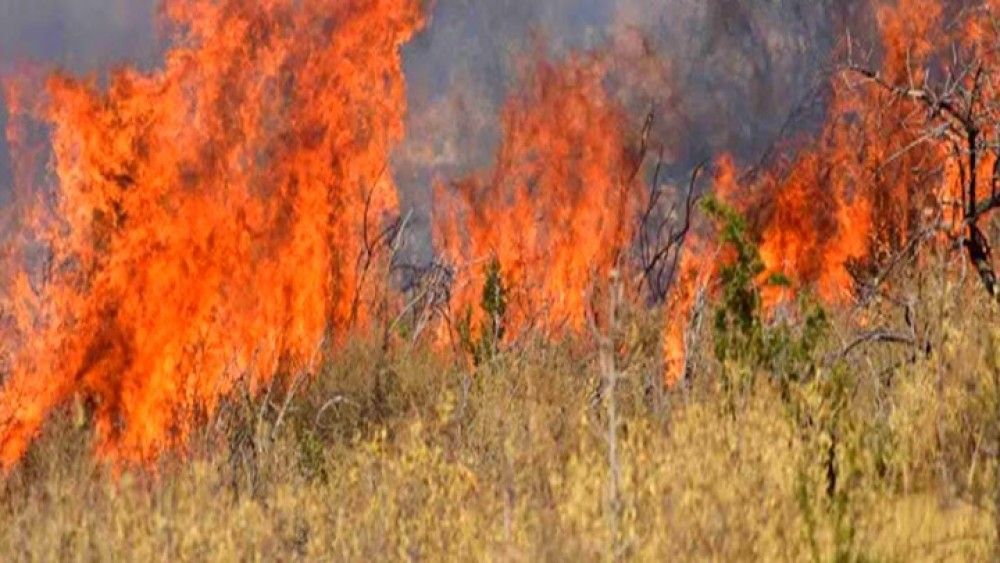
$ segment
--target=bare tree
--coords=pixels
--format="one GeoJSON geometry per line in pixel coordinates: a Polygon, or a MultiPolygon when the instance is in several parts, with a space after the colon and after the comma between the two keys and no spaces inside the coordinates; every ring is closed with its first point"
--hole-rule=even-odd
{"type": "Polygon", "coordinates": [[[946,143],[960,173],[961,199],[957,215],[960,224],[955,232],[988,293],[995,299],[1000,298],[1000,291],[988,237],[982,230],[981,222],[1000,206],[998,187],[1000,180],[1000,99],[990,90],[995,70],[990,68],[986,60],[976,57],[960,63],[958,54],[940,83],[933,83],[927,72],[908,71],[908,83],[891,83],[879,72],[849,60],[847,68],[849,72],[862,77],[863,81],[885,91],[904,103],[915,104],[923,108],[922,126],[915,130],[915,140],[905,151],[927,142],[946,143]],[[989,194],[982,194],[983,181],[980,170],[982,163],[993,161],[991,176],[988,180],[989,194]],[[923,75],[919,82],[913,77],[923,75]]]}
{"type": "Polygon", "coordinates": [[[637,249],[640,272],[640,290],[643,285],[651,303],[663,303],[675,281],[682,251],[691,229],[693,217],[698,199],[698,182],[708,162],[699,163],[693,170],[685,193],[666,204],[666,196],[660,182],[663,167],[662,154],[654,168],[649,197],[640,221],[637,245],[637,249]]]}

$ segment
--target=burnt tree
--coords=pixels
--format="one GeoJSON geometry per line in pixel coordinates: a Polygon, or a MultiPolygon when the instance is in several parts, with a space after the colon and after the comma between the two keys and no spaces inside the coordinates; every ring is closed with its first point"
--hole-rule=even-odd
{"type": "Polygon", "coordinates": [[[848,72],[861,77],[863,81],[890,94],[901,102],[916,105],[922,109],[922,125],[918,138],[913,142],[914,147],[927,142],[948,143],[948,153],[958,167],[961,196],[960,209],[955,215],[960,224],[953,233],[976,269],[986,291],[995,299],[1000,299],[1000,293],[989,240],[980,225],[1000,204],[1000,195],[997,188],[1000,181],[1000,95],[992,91],[993,71],[985,59],[975,58],[960,65],[949,65],[942,79],[936,84],[924,73],[908,73],[909,83],[900,84],[889,81],[881,73],[852,62],[848,63],[848,72]],[[989,195],[981,194],[984,181],[982,170],[984,163],[991,164],[992,171],[988,181],[989,195]],[[918,82],[911,77],[920,74],[925,76],[918,82]]]}

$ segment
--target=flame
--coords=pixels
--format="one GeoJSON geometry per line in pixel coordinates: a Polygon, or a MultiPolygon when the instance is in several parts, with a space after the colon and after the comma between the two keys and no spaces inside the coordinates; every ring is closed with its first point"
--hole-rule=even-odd
{"type": "MultiPolygon", "coordinates": [[[[602,82],[607,70],[598,56],[575,55],[562,62],[537,60],[522,90],[510,97],[502,111],[503,134],[493,168],[457,182],[454,198],[443,185],[437,187],[435,213],[436,240],[443,255],[453,263],[471,269],[474,280],[480,280],[484,261],[497,258],[510,293],[507,323],[508,334],[517,334],[532,326],[548,331],[582,328],[588,293],[596,280],[607,279],[631,239],[642,198],[642,188],[628,169],[637,165],[629,159],[626,138],[626,121],[623,111],[608,94],[602,82]]],[[[452,305],[460,311],[471,309],[478,326],[481,283],[461,283],[454,291],[452,305]]]]}
{"type": "Polygon", "coordinates": [[[683,380],[688,370],[688,330],[691,324],[691,318],[700,292],[705,288],[716,269],[716,263],[706,257],[710,251],[706,240],[696,237],[688,243],[689,251],[681,255],[673,288],[665,305],[666,313],[663,348],[664,374],[665,383],[671,388],[683,380]]]}
{"type": "MultiPolygon", "coordinates": [[[[30,72],[2,82],[11,118],[5,134],[15,157],[16,233],[0,233],[0,384],[0,468],[16,464],[53,410],[82,398],[93,412],[99,456],[116,463],[146,463],[171,449],[183,449],[193,429],[243,381],[255,392],[281,376],[310,372],[324,341],[339,341],[349,328],[371,322],[372,289],[357,266],[369,255],[370,228],[397,213],[396,189],[388,173],[389,155],[404,135],[405,97],[400,48],[422,24],[421,0],[166,0],[163,11],[174,40],[160,70],[147,74],[127,67],[113,74],[108,86],[55,73],[38,82],[30,72]]],[[[629,279],[637,265],[629,262],[643,204],[650,202],[641,182],[648,130],[638,132],[628,111],[629,94],[612,94],[614,83],[670,97],[672,64],[653,55],[636,36],[610,42],[623,52],[578,53],[557,61],[538,56],[500,113],[502,132],[493,166],[435,190],[434,235],[439,252],[463,273],[452,290],[452,307],[481,324],[480,298],[486,261],[498,260],[507,290],[506,334],[512,338],[534,328],[548,334],[582,329],[591,293],[619,267],[629,279]],[[611,70],[614,56],[640,69],[623,79],[611,70]]],[[[970,172],[955,164],[950,144],[926,133],[927,113],[885,89],[846,73],[830,80],[825,124],[764,168],[746,173],[725,153],[716,157],[715,196],[744,213],[765,265],[760,282],[779,274],[790,281],[787,287],[760,284],[768,312],[809,290],[831,305],[852,300],[859,270],[878,270],[884,257],[900,251],[931,217],[960,229],[962,185],[970,172]]],[[[996,65],[994,12],[1000,0],[956,13],[941,0],[873,0],[880,43],[879,77],[888,83],[920,86],[957,51],[996,65]]],[[[703,225],[692,230],[669,297],[663,339],[666,380],[673,384],[685,376],[687,332],[696,302],[728,255],[703,225]]],[[[983,195],[992,187],[994,157],[977,163],[983,195]]],[[[1000,91],[999,76],[987,73],[987,95],[1000,91]]],[[[983,124],[982,139],[999,137],[995,124],[983,124]]]]}
{"type": "Polygon", "coordinates": [[[8,468],[20,458],[52,410],[79,396],[93,408],[99,456],[117,463],[145,463],[168,449],[182,448],[199,418],[209,416],[241,380],[257,391],[278,375],[311,370],[328,331],[335,340],[354,318],[364,323],[366,312],[354,313],[357,256],[364,252],[362,226],[396,212],[395,188],[385,172],[392,147],[402,138],[405,96],[399,49],[422,23],[418,0],[266,0],[258,1],[167,0],[163,9],[174,38],[161,70],[147,74],[127,68],[115,73],[104,91],[93,81],[51,74],[38,108],[11,107],[16,121],[27,115],[50,127],[55,203],[33,206],[38,219],[29,227],[49,252],[44,284],[33,283],[26,271],[13,275],[8,294],[19,338],[0,397],[0,466],[8,468]]]}
{"type": "MultiPolygon", "coordinates": [[[[790,281],[789,288],[761,283],[764,308],[770,312],[808,288],[829,305],[849,303],[856,294],[856,270],[868,268],[878,275],[883,259],[898,254],[921,229],[939,222],[954,235],[961,228],[963,184],[969,171],[961,169],[953,157],[953,147],[942,132],[930,135],[926,108],[911,103],[883,87],[848,71],[831,79],[826,121],[818,135],[801,149],[785,151],[784,156],[764,170],[737,179],[732,158],[722,155],[714,188],[717,196],[742,212],[748,218],[765,266],[762,282],[778,273],[790,281]]],[[[945,3],[935,0],[901,0],[874,3],[882,48],[878,78],[888,84],[920,89],[931,78],[932,69],[939,69],[958,52],[979,58],[988,69],[998,66],[1000,54],[993,47],[996,37],[995,14],[1000,2],[989,0],[959,13],[954,21],[946,17],[945,3]]],[[[702,249],[693,246],[682,261],[684,267],[667,310],[669,320],[689,318],[696,272],[712,267],[702,249]]],[[[667,383],[676,382],[683,373],[685,323],[670,322],[664,336],[667,383]]],[[[995,156],[984,156],[977,165],[981,194],[990,194],[995,156]]],[[[999,77],[988,72],[982,79],[991,81],[987,96],[997,91],[999,77]]],[[[983,124],[982,138],[994,138],[998,132],[992,124],[983,124]]]]}

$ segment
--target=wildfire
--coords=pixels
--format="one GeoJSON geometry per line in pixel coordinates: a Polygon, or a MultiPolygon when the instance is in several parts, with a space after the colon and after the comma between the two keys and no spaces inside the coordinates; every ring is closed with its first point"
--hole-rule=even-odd
{"type": "Polygon", "coordinates": [[[43,100],[32,107],[13,107],[14,119],[35,118],[51,127],[52,177],[56,201],[47,209],[36,205],[33,235],[48,252],[43,285],[32,283],[26,271],[13,276],[9,299],[17,333],[11,371],[0,395],[0,465],[9,467],[19,459],[50,412],[78,396],[92,408],[100,456],[119,463],[146,462],[168,448],[182,447],[198,419],[210,415],[241,380],[255,390],[279,374],[308,370],[329,330],[336,339],[354,317],[357,259],[363,251],[363,224],[396,212],[396,192],[386,172],[390,150],[402,138],[405,100],[399,48],[422,22],[418,0],[287,0],[245,1],[171,0],[163,7],[175,37],[161,70],[147,75],[127,68],[114,74],[107,89],[57,74],[46,79],[43,100]]]}
{"type": "MultiPolygon", "coordinates": [[[[885,260],[896,255],[929,230],[957,236],[962,229],[963,186],[973,174],[953,157],[966,151],[946,130],[928,125],[935,112],[912,102],[926,84],[944,80],[969,89],[975,79],[992,84],[980,91],[995,93],[997,76],[982,70],[997,67],[995,12],[1000,3],[989,1],[957,13],[938,0],[900,0],[896,2],[874,2],[881,47],[874,77],[849,69],[832,76],[825,124],[813,140],[765,169],[738,180],[731,158],[721,157],[714,193],[747,216],[765,267],[761,282],[778,274],[790,281],[788,287],[760,283],[766,311],[793,299],[803,289],[810,289],[827,304],[846,304],[856,295],[857,271],[867,269],[877,276],[885,260]],[[955,66],[963,62],[955,56],[979,60],[981,76],[955,66]]],[[[698,250],[689,250],[671,302],[665,345],[668,383],[683,375],[683,325],[675,325],[689,316],[696,272],[713,266],[700,261],[698,250]]],[[[996,156],[986,153],[975,166],[981,195],[995,189],[996,156]]],[[[994,123],[981,123],[980,138],[993,138],[996,132],[994,123]]],[[[985,107],[996,100],[972,101],[985,107]]],[[[851,46],[839,55],[849,58],[851,46]]]]}
{"type": "MultiPolygon", "coordinates": [[[[582,327],[588,292],[595,280],[606,279],[631,240],[642,195],[641,187],[629,170],[638,164],[628,158],[625,113],[608,95],[602,82],[606,72],[600,58],[579,56],[561,63],[538,61],[522,90],[508,100],[502,114],[503,135],[493,168],[456,183],[457,198],[439,185],[436,204],[436,239],[444,255],[453,263],[473,269],[473,279],[480,279],[484,261],[497,259],[509,288],[508,333],[515,334],[532,325],[547,331],[582,327]]],[[[467,283],[455,289],[452,306],[460,312],[467,309],[480,316],[478,301],[483,289],[476,283],[467,283]]]]}
{"type": "MultiPolygon", "coordinates": [[[[173,44],[159,71],[144,73],[127,67],[113,74],[107,87],[56,73],[39,80],[31,73],[4,80],[4,97],[11,117],[5,133],[14,158],[15,207],[6,209],[0,247],[0,469],[17,463],[52,412],[78,399],[91,411],[100,457],[118,464],[145,463],[186,444],[192,432],[242,383],[255,392],[278,378],[311,371],[323,342],[337,342],[348,329],[371,322],[367,304],[375,290],[357,266],[370,256],[371,230],[398,212],[388,155],[402,138],[406,107],[400,48],[423,23],[422,0],[166,0],[164,11],[173,44]]],[[[873,1],[881,50],[871,76],[846,69],[830,79],[824,125],[764,167],[745,173],[730,155],[717,154],[712,193],[744,216],[762,260],[763,307],[772,311],[808,290],[830,305],[850,302],[865,271],[874,271],[929,225],[952,236],[963,228],[967,182],[986,194],[997,188],[997,158],[985,155],[968,169],[953,158],[971,150],[928,124],[948,108],[920,103],[920,88],[937,74],[965,86],[986,83],[985,96],[1000,91],[1000,76],[984,71],[961,74],[947,62],[953,52],[998,69],[993,21],[997,0],[957,14],[940,0],[873,1]],[[784,287],[763,283],[779,274],[790,282],[784,287]]],[[[450,307],[480,327],[484,273],[490,260],[499,264],[506,294],[505,331],[510,338],[533,328],[549,335],[582,329],[591,292],[617,268],[626,280],[643,277],[634,251],[645,206],[656,207],[644,182],[651,174],[647,134],[615,88],[610,52],[578,53],[557,61],[538,55],[502,109],[500,139],[493,167],[436,187],[433,226],[437,251],[458,270],[450,307]]],[[[704,224],[693,227],[672,272],[663,339],[667,383],[676,383],[686,373],[686,330],[699,295],[711,294],[714,275],[729,256],[704,224]]],[[[640,41],[643,69],[651,93],[669,81],[671,66],[640,41]]],[[[983,146],[1000,135],[992,122],[977,124],[983,146]]],[[[972,99],[973,111],[997,100],[972,99]]]]}

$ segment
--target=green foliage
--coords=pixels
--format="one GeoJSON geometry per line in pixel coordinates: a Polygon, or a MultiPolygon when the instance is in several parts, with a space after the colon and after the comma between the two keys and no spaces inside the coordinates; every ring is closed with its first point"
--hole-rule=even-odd
{"type": "Polygon", "coordinates": [[[801,380],[812,371],[815,353],[828,331],[829,323],[825,310],[818,304],[805,297],[797,304],[802,321],[797,327],[787,321],[767,322],[763,308],[762,292],[766,287],[787,286],[790,282],[784,275],[775,274],[761,280],[766,270],[757,246],[749,235],[745,219],[733,209],[711,196],[703,201],[702,208],[716,222],[720,241],[732,252],[733,257],[720,271],[721,296],[713,317],[715,355],[727,373],[725,384],[742,389],[752,387],[754,374],[764,370],[783,382],[801,380]]]}
{"type": "Polygon", "coordinates": [[[832,534],[833,561],[856,561],[864,559],[857,546],[856,510],[849,478],[857,472],[853,447],[859,434],[850,418],[844,415],[855,382],[841,365],[820,374],[815,359],[829,329],[829,320],[823,308],[804,297],[797,303],[799,322],[794,325],[787,320],[768,322],[763,309],[762,291],[769,286],[787,286],[790,280],[779,274],[761,280],[766,270],[757,247],[749,237],[744,219],[736,212],[715,199],[707,199],[703,208],[718,223],[719,237],[735,256],[720,272],[721,297],[714,315],[714,352],[722,367],[722,382],[730,412],[735,412],[736,399],[745,395],[754,388],[754,376],[760,372],[768,373],[778,385],[791,431],[801,435],[802,448],[795,462],[795,500],[803,521],[803,535],[813,560],[820,561],[820,522],[827,522],[832,534]]]}
{"type": "Polygon", "coordinates": [[[472,312],[471,308],[467,308],[458,324],[459,338],[463,348],[473,359],[476,365],[487,363],[494,359],[506,334],[505,323],[507,308],[507,289],[503,279],[501,263],[494,257],[486,266],[484,283],[480,306],[483,316],[478,331],[473,332],[472,312]]]}

